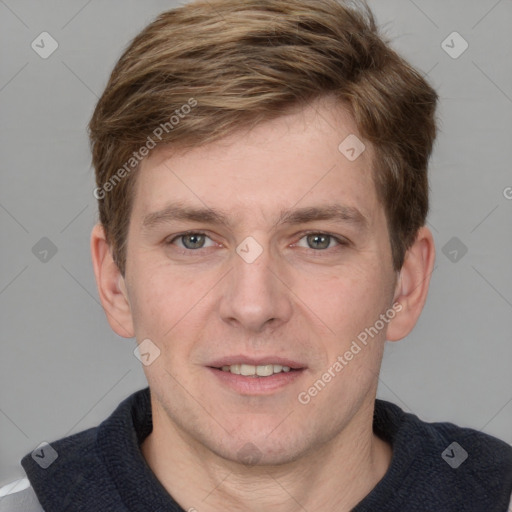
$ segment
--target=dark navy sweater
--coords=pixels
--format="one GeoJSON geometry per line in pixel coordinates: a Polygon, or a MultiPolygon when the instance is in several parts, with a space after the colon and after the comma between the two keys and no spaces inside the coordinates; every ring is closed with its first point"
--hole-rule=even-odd
{"type": "MultiPolygon", "coordinates": [[[[459,427],[451,423],[426,423],[389,402],[376,399],[373,428],[375,433],[392,444],[393,452],[391,464],[383,478],[365,498],[354,508],[354,512],[507,512],[512,490],[512,447],[503,441],[472,429],[459,427]]],[[[111,416],[98,426],[49,444],[58,456],[45,470],[30,453],[22,459],[22,465],[42,507],[47,512],[150,512],[184,512],[158,481],[142,456],[140,444],[152,432],[152,421],[149,388],[135,393],[122,402],[111,416]]]]}

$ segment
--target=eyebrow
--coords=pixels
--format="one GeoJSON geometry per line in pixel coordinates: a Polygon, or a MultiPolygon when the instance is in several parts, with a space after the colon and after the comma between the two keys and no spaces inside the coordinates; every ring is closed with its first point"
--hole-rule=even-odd
{"type": "MultiPolygon", "coordinates": [[[[314,206],[285,210],[281,210],[276,225],[289,225],[302,224],[317,221],[332,221],[351,224],[362,229],[368,229],[370,220],[357,208],[334,203],[321,206],[314,206]]],[[[233,223],[223,211],[210,208],[199,208],[177,203],[173,203],[158,211],[147,214],[143,219],[142,226],[145,231],[149,231],[160,225],[176,221],[188,221],[202,223],[222,225],[231,229],[233,223]]]]}

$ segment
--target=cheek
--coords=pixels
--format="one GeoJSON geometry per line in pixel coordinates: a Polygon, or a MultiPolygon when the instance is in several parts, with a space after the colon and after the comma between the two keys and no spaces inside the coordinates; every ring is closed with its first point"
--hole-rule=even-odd
{"type": "Polygon", "coordinates": [[[145,270],[133,278],[130,296],[134,298],[131,302],[136,335],[137,339],[150,338],[163,347],[173,342],[174,339],[179,338],[181,347],[186,348],[186,340],[194,336],[197,332],[204,309],[211,299],[207,293],[215,284],[215,278],[210,284],[204,275],[199,286],[196,273],[191,276],[183,272],[179,273],[170,267],[141,267],[145,270]]]}
{"type": "Polygon", "coordinates": [[[189,301],[185,295],[186,291],[168,276],[152,269],[148,269],[133,278],[131,285],[130,294],[132,310],[136,333],[146,337],[161,338],[165,332],[169,330],[183,314],[181,310],[185,308],[185,304],[189,301]]]}
{"type": "Polygon", "coordinates": [[[310,295],[311,310],[316,311],[331,331],[328,336],[322,336],[320,341],[327,355],[325,363],[316,369],[316,373],[312,379],[311,385],[318,381],[327,382],[328,391],[322,394],[322,398],[316,399],[318,403],[331,404],[334,397],[347,396],[363,396],[374,386],[381,362],[387,324],[382,324],[380,317],[390,306],[385,275],[378,272],[368,272],[368,268],[352,268],[349,275],[342,277],[337,276],[325,281],[324,286],[325,293],[317,292],[310,295]]]}
{"type": "Polygon", "coordinates": [[[377,268],[371,269],[354,266],[341,269],[338,275],[331,275],[319,281],[310,282],[308,287],[303,289],[300,295],[306,297],[305,303],[337,334],[357,334],[357,331],[373,323],[387,306],[389,284],[385,284],[382,272],[377,268]]]}

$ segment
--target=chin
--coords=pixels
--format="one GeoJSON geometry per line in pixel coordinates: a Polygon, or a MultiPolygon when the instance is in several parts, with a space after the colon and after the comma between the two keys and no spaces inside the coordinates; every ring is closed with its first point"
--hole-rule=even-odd
{"type": "Polygon", "coordinates": [[[290,433],[286,433],[284,437],[271,439],[262,434],[261,431],[257,434],[231,437],[221,442],[217,439],[205,444],[217,455],[228,461],[249,466],[275,466],[288,464],[300,458],[309,450],[305,444],[305,440],[295,439],[291,437],[290,433]]]}

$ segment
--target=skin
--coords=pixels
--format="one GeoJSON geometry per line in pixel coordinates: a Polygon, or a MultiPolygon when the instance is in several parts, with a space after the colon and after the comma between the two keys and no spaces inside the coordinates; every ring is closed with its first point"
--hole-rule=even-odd
{"type": "Polygon", "coordinates": [[[432,233],[425,227],[421,228],[399,274],[393,270],[388,229],[384,209],[377,197],[372,178],[372,145],[351,163],[337,148],[349,134],[359,134],[351,116],[331,99],[322,99],[290,114],[237,133],[221,141],[182,152],[159,148],[143,161],[138,176],[127,242],[126,276],[119,274],[100,224],[93,229],[91,244],[94,267],[101,301],[113,330],[123,337],[149,338],[160,350],[160,356],[144,369],[151,391],[154,430],[140,448],[150,467],[174,499],[186,510],[193,507],[201,512],[227,510],[292,512],[303,506],[308,511],[348,511],[366,496],[384,476],[392,460],[392,447],[372,433],[372,416],[385,340],[398,341],[411,332],[425,303],[435,255],[432,233]],[[268,394],[241,393],[223,385],[208,366],[213,360],[231,355],[288,357],[307,366],[293,382],[268,394]],[[305,406],[298,401],[298,394],[307,390],[350,348],[352,341],[397,302],[402,310],[305,406]],[[336,203],[358,209],[367,220],[367,225],[335,220],[319,220],[290,225],[277,223],[281,210],[336,203]],[[186,220],[162,222],[145,229],[143,220],[176,200],[188,205],[222,210],[231,222],[231,226],[186,220]],[[246,262],[235,250],[250,235],[263,250],[253,263],[246,262]],[[205,239],[175,238],[189,229],[205,233],[205,239]],[[327,233],[346,242],[343,246],[331,237],[315,243],[313,233],[327,233]],[[255,457],[250,465],[241,455],[244,445],[255,457]]]}

